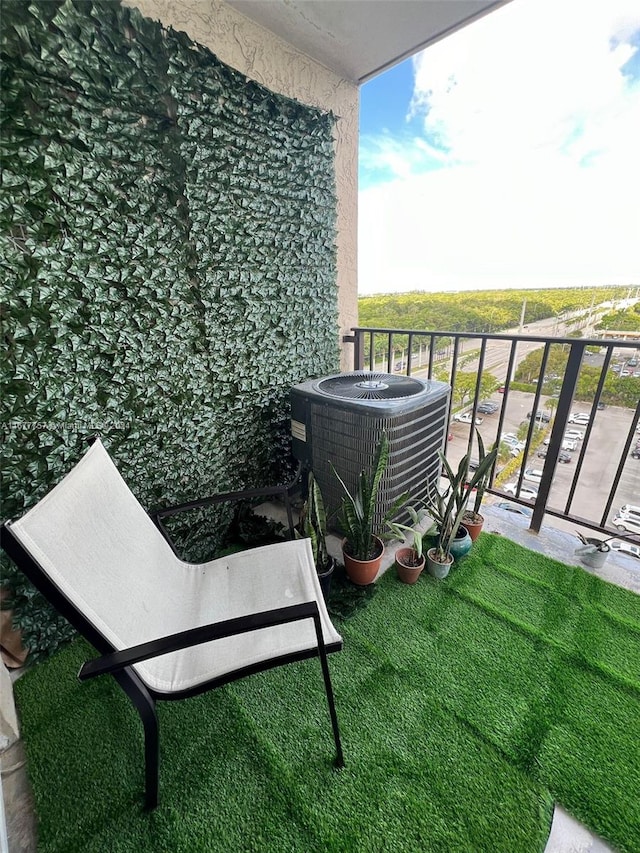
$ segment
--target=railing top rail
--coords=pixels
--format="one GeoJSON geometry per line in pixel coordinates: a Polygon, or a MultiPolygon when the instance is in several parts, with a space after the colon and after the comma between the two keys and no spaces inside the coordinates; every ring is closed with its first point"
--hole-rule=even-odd
{"type": "Polygon", "coordinates": [[[585,346],[613,347],[621,347],[633,349],[640,347],[640,338],[635,340],[608,338],[592,338],[558,337],[547,335],[532,335],[516,333],[496,333],[464,331],[435,331],[411,329],[354,326],[350,330],[355,333],[373,333],[403,335],[420,335],[438,337],[474,338],[490,340],[505,340],[510,341],[516,338],[523,341],[531,341],[545,343],[549,342],[561,344],[577,344],[585,346]]]}

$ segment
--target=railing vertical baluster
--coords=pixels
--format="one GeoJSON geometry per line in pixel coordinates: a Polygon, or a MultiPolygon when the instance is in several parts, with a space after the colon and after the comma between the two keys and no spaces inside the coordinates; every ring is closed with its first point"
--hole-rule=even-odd
{"type": "Polygon", "coordinates": [[[406,367],[407,375],[410,376],[412,368],[412,358],[413,336],[414,338],[413,332],[410,332],[408,337],[407,354],[407,362],[406,367]]]}
{"type": "MultiPolygon", "coordinates": [[[[561,447],[577,384],[584,346],[579,341],[571,344],[567,365],[552,429],[545,463],[557,460],[561,447]]],[[[545,464],[538,498],[535,503],[530,528],[536,532],[540,531],[550,491],[553,467],[545,464]]],[[[571,501],[572,493],[570,492],[569,505],[571,501]]],[[[531,414],[536,414],[534,409],[531,414]]]]}

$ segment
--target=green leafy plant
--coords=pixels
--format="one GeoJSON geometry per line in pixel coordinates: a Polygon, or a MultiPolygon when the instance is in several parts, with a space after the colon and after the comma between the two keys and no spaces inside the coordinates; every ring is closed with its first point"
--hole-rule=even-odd
{"type": "Polygon", "coordinates": [[[320,487],[311,471],[308,478],[308,496],[302,508],[298,527],[295,532],[297,538],[308,537],[311,541],[311,546],[317,571],[321,574],[330,568],[332,561],[328,553],[326,540],[327,532],[327,522],[325,506],[320,487]]]}
{"type": "Polygon", "coordinates": [[[409,525],[395,521],[387,520],[387,526],[393,536],[398,539],[404,539],[407,533],[413,551],[414,551],[418,561],[423,557],[423,532],[419,529],[427,514],[427,510],[424,507],[417,510],[412,506],[408,506],[404,508],[409,515],[412,523],[409,525]]]}
{"type": "MultiPolygon", "coordinates": [[[[389,446],[387,434],[383,432],[376,448],[371,472],[361,471],[357,483],[357,487],[352,493],[331,462],[331,467],[342,487],[344,492],[338,516],[338,524],[347,541],[349,552],[355,559],[363,561],[371,559],[375,554],[377,547],[374,528],[374,518],[380,482],[387,465],[389,457],[389,446]]],[[[383,523],[392,518],[407,501],[408,495],[404,494],[395,500],[384,516],[383,523]]]]}
{"type": "Polygon", "coordinates": [[[476,430],[478,446],[478,459],[479,463],[476,473],[481,470],[481,475],[475,485],[475,496],[472,510],[467,507],[474,487],[466,481],[462,485],[460,491],[460,501],[465,507],[462,523],[467,519],[472,522],[480,521],[480,510],[484,496],[490,480],[491,472],[497,458],[498,450],[498,445],[494,444],[489,453],[485,452],[485,447],[480,432],[476,430]]]}
{"type": "Polygon", "coordinates": [[[479,486],[490,473],[491,468],[495,461],[497,450],[495,446],[489,453],[484,455],[472,477],[469,480],[469,453],[462,457],[455,473],[444,455],[440,454],[443,467],[448,483],[444,493],[439,492],[436,484],[432,482],[426,504],[434,520],[434,526],[437,530],[437,539],[435,547],[437,562],[445,562],[464,516],[467,511],[467,502],[473,490],[479,486]]]}

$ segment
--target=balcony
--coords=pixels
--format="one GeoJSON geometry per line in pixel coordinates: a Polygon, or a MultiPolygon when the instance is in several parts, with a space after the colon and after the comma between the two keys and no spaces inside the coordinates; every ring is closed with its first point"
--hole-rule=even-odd
{"type": "MultiPolygon", "coordinates": [[[[531,549],[570,565],[580,565],[573,553],[575,538],[554,529],[543,529],[538,536],[533,534],[526,524],[526,519],[489,507],[487,513],[486,529],[492,533],[499,533],[531,549]]],[[[10,843],[25,845],[9,849],[36,850],[34,814],[24,768],[20,767],[17,772],[9,774],[3,781],[10,843]]],[[[544,853],[570,853],[579,838],[585,849],[606,853],[612,849],[561,808],[556,806],[550,833],[544,853]]],[[[600,575],[606,579],[640,593],[640,571],[634,567],[632,558],[612,554],[600,575]]],[[[144,823],[136,807],[129,803],[127,807],[129,820],[144,823]]],[[[386,552],[386,568],[390,569],[393,559],[393,544],[386,552]]],[[[350,730],[349,739],[355,749],[360,734],[350,730]]],[[[334,536],[330,543],[332,552],[337,555],[339,551],[339,542],[334,536]]],[[[263,506],[265,512],[278,514],[278,507],[263,506]]],[[[231,813],[225,803],[225,815],[222,820],[223,825],[231,813]]],[[[211,766],[211,773],[215,775],[218,764],[215,760],[211,766]]],[[[421,590],[411,588],[408,600],[421,590]]],[[[76,790],[75,795],[77,799],[82,799],[84,795],[76,790]]],[[[50,746],[55,749],[55,734],[50,746]]],[[[606,773],[611,771],[603,765],[602,772],[606,773]]],[[[15,751],[9,754],[14,760],[17,756],[15,751]]],[[[431,592],[430,588],[424,587],[423,593],[431,592]]],[[[160,820],[163,814],[161,809],[158,813],[160,820]]],[[[210,849],[221,849],[214,845],[210,849]]],[[[148,827],[144,832],[152,832],[148,827]]],[[[140,783],[136,777],[135,784],[140,783]]]]}
{"type": "Polygon", "coordinates": [[[636,355],[639,341],[535,335],[440,332],[356,327],[348,340],[354,344],[354,367],[445,380],[451,385],[448,440],[444,451],[447,458],[455,464],[468,451],[474,457],[476,427],[480,432],[486,447],[499,440],[500,450],[488,491],[495,503],[509,501],[530,510],[529,529],[537,534],[545,524],[572,531],[577,528],[633,541],[640,531],[616,515],[620,506],[639,503],[640,497],[640,372],[636,355]]]}

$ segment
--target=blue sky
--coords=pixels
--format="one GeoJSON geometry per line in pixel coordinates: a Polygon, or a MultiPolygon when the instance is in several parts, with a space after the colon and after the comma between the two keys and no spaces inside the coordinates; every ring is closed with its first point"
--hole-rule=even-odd
{"type": "Polygon", "coordinates": [[[640,283],[640,0],[514,0],[505,6],[362,86],[360,108],[359,288],[360,294],[418,289],[434,291],[502,287],[540,287],[640,283]]]}

